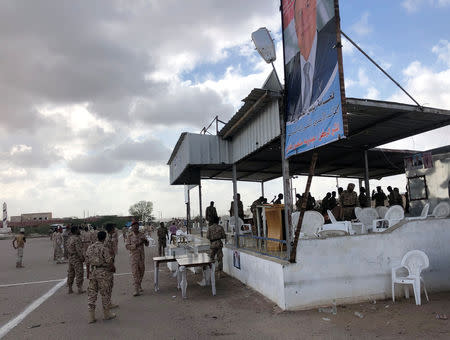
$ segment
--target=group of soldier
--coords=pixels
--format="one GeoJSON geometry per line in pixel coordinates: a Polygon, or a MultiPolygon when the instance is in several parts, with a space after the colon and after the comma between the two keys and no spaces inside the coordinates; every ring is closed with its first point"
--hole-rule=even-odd
{"type": "MultiPolygon", "coordinates": [[[[62,228],[58,228],[52,235],[54,246],[54,258],[57,263],[62,263],[63,259],[68,259],[68,273],[67,277],[68,295],[74,292],[72,286],[75,281],[78,294],[83,294],[84,270],[83,264],[85,263],[89,282],[87,290],[88,296],[89,324],[96,321],[95,313],[96,301],[99,293],[102,298],[102,304],[105,321],[117,317],[110,310],[119,306],[111,302],[111,295],[114,284],[115,260],[118,250],[118,234],[115,223],[106,223],[103,230],[97,231],[95,227],[91,230],[83,226],[70,226],[70,234],[64,247],[62,228]],[[66,250],[66,256],[63,255],[66,250]]],[[[139,223],[133,221],[131,225],[131,232],[124,233],[125,246],[130,255],[130,262],[134,288],[133,296],[138,296],[143,293],[142,282],[145,271],[145,259],[144,246],[148,246],[149,242],[144,233],[139,231],[139,223]]]]}

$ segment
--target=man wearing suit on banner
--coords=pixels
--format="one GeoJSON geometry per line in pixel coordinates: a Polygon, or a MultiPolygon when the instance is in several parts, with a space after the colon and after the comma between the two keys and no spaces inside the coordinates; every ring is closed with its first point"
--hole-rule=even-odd
{"type": "Polygon", "coordinates": [[[294,42],[295,34],[298,45],[294,47],[298,50],[291,59],[287,59],[286,72],[287,100],[287,121],[295,121],[305,114],[309,107],[325,92],[337,73],[336,28],[336,22],[333,9],[327,7],[326,2],[319,0],[294,0],[293,9],[293,19],[287,30],[291,34],[290,40],[294,42]]]}

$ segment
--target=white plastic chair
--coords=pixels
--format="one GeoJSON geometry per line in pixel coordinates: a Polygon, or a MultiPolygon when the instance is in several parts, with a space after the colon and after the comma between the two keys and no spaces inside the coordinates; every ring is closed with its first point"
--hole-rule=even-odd
{"type": "Polygon", "coordinates": [[[333,214],[330,210],[327,210],[328,215],[332,223],[330,224],[325,224],[322,226],[317,230],[317,234],[320,236],[342,236],[347,235],[354,234],[352,227],[352,225],[350,221],[337,221],[333,214]]]}
{"type": "Polygon", "coordinates": [[[443,202],[438,203],[433,210],[431,217],[432,216],[438,218],[445,218],[450,215],[450,204],[447,202],[443,201],[443,202]]]}
{"type": "Polygon", "coordinates": [[[389,208],[388,208],[385,206],[380,206],[375,208],[377,212],[380,219],[384,219],[387,212],[389,208]]]}
{"type": "MultiPolygon", "coordinates": [[[[316,230],[320,227],[325,223],[323,215],[316,211],[310,210],[311,211],[306,211],[303,218],[300,238],[305,236],[310,237],[316,237],[316,230]]],[[[300,216],[300,212],[293,212],[292,215],[292,224],[294,229],[293,232],[294,233],[300,216]]]]}
{"type": "Polygon", "coordinates": [[[363,224],[363,228],[367,231],[367,230],[372,228],[373,224],[373,220],[375,220],[379,218],[379,216],[375,208],[363,208],[360,214],[360,222],[363,224]]]}
{"type": "Polygon", "coordinates": [[[359,220],[360,213],[362,212],[362,208],[360,207],[355,207],[354,210],[356,218],[359,220]]]}
{"type": "Polygon", "coordinates": [[[404,212],[403,208],[399,205],[394,205],[389,208],[385,215],[385,217],[386,218],[373,220],[373,229],[371,229],[375,232],[379,232],[383,231],[399,222],[404,219],[404,212]]]}
{"type": "MultiPolygon", "coordinates": [[[[392,299],[395,303],[395,284],[412,285],[413,287],[415,297],[416,305],[421,305],[421,284],[422,282],[427,302],[429,300],[424,280],[421,276],[421,271],[429,267],[429,260],[427,255],[423,251],[417,250],[413,250],[406,253],[403,258],[400,266],[392,267],[392,299]],[[402,268],[406,269],[408,273],[407,276],[397,276],[397,271],[402,268]]],[[[405,296],[408,300],[409,296],[409,286],[404,287],[405,296]]]]}
{"type": "MultiPolygon", "coordinates": [[[[241,234],[250,233],[252,232],[251,225],[249,224],[245,224],[242,219],[238,217],[237,220],[239,233],[241,234]]],[[[232,231],[235,232],[235,224],[236,224],[234,215],[229,219],[229,225],[232,231]]]]}
{"type": "Polygon", "coordinates": [[[428,203],[426,203],[422,210],[421,214],[420,216],[410,217],[409,217],[405,219],[409,221],[416,220],[422,220],[427,218],[429,210],[430,204],[428,203]]]}

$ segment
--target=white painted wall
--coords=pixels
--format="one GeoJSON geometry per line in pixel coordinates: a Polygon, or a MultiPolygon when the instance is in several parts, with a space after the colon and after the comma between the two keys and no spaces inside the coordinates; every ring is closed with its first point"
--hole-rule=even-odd
{"type": "Polygon", "coordinates": [[[400,263],[404,254],[410,250],[417,249],[424,251],[430,259],[430,267],[422,273],[429,292],[450,290],[450,219],[428,219],[424,221],[411,221],[388,233],[329,238],[325,239],[300,240],[297,253],[297,263],[286,265],[255,254],[241,252],[241,270],[234,268],[232,262],[232,250],[224,248],[224,271],[250,286],[278,304],[281,308],[289,310],[304,309],[331,304],[334,298],[338,303],[353,303],[370,299],[383,299],[391,297],[391,268],[400,263]]]}
{"type": "Polygon", "coordinates": [[[283,270],[283,261],[272,260],[267,257],[244,251],[240,251],[240,258],[241,270],[238,269],[233,266],[233,249],[227,246],[223,248],[224,259],[223,257],[223,271],[236,278],[245,284],[251,287],[276,303],[281,308],[285,309],[284,293],[283,270]]]}

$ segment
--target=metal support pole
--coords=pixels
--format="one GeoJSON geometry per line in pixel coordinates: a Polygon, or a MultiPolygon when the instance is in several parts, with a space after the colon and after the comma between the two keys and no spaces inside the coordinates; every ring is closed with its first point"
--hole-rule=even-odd
{"type": "Polygon", "coordinates": [[[287,254],[291,254],[291,244],[292,236],[291,238],[292,213],[291,215],[293,206],[292,202],[291,183],[289,173],[289,160],[285,156],[285,132],[286,128],[284,120],[284,111],[282,108],[280,111],[280,124],[281,134],[280,138],[281,142],[281,151],[282,169],[283,179],[284,201],[285,202],[284,207],[285,235],[286,233],[286,246],[287,254]]]}
{"type": "Polygon", "coordinates": [[[190,232],[190,201],[190,191],[188,188],[187,194],[188,198],[187,207],[187,219],[186,228],[188,235],[190,232]]]}
{"type": "Polygon", "coordinates": [[[237,189],[237,172],[236,165],[237,164],[233,163],[232,167],[232,171],[233,191],[233,208],[235,224],[235,245],[238,249],[239,247],[239,237],[238,218],[239,218],[238,213],[237,189]]]}
{"type": "Polygon", "coordinates": [[[261,196],[264,197],[264,182],[261,182],[261,196]]]}
{"type": "MultiPolygon", "coordinates": [[[[296,259],[297,247],[304,214],[306,210],[307,199],[303,199],[302,202],[299,219],[296,228],[292,247],[289,261],[294,264],[296,259]]],[[[307,181],[305,190],[304,197],[307,198],[310,191],[311,182],[314,175],[315,168],[318,156],[318,152],[313,152],[313,153],[310,165],[309,173],[307,181]]]]}
{"type": "Polygon", "coordinates": [[[370,208],[371,204],[371,195],[369,179],[369,171],[368,158],[368,154],[367,150],[364,150],[364,154],[365,170],[365,179],[364,177],[365,183],[365,185],[367,200],[370,208]]]}
{"type": "Polygon", "coordinates": [[[203,236],[203,223],[202,206],[202,192],[201,188],[202,188],[201,184],[201,180],[200,179],[199,188],[199,200],[200,222],[200,234],[202,238],[203,236]]]}

